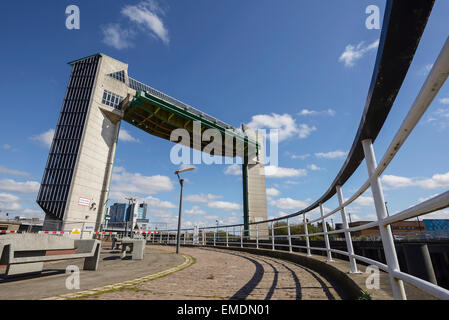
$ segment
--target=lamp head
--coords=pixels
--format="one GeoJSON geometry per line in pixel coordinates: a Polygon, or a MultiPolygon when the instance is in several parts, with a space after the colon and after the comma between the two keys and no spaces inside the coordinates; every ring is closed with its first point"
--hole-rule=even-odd
{"type": "Polygon", "coordinates": [[[195,167],[192,167],[188,168],[180,170],[175,171],[175,173],[177,176],[180,172],[181,173],[189,171],[193,171],[195,168],[195,167]]]}

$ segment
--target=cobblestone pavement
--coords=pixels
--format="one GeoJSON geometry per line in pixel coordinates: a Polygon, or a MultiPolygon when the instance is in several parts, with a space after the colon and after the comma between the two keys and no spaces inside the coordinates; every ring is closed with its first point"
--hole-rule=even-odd
{"type": "MultiPolygon", "coordinates": [[[[313,299],[317,300],[340,299],[339,294],[325,278],[313,271],[294,263],[273,258],[232,251],[207,248],[190,248],[182,247],[181,252],[196,258],[196,263],[189,267],[165,277],[154,280],[113,292],[108,292],[88,297],[84,299],[115,299],[119,300],[136,299],[159,300],[194,299],[198,300],[209,299],[248,299],[253,300],[276,299],[313,299]]],[[[175,247],[165,246],[151,246],[151,248],[175,251],[175,247]]]]}

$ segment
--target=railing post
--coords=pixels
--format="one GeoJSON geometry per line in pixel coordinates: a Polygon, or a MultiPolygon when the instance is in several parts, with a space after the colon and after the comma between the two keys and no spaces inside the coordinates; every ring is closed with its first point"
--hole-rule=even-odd
{"type": "Polygon", "coordinates": [[[185,246],[186,242],[186,233],[187,233],[185,230],[184,235],[183,243],[185,246]]]}
{"type": "Polygon", "coordinates": [[[287,217],[287,222],[288,234],[288,238],[289,250],[290,254],[292,252],[292,248],[291,235],[290,222],[288,218],[287,217]]]}
{"type": "Polygon", "coordinates": [[[320,210],[322,221],[322,226],[324,234],[324,238],[326,247],[327,257],[327,262],[332,262],[335,260],[332,260],[332,255],[330,250],[330,246],[326,221],[324,217],[324,212],[323,207],[321,202],[319,205],[320,206],[320,210]]]}
{"type": "Polygon", "coordinates": [[[214,231],[213,234],[213,245],[216,246],[216,231],[214,231]]]}
{"type": "MultiPolygon", "coordinates": [[[[347,247],[347,251],[349,255],[350,267],[350,273],[358,273],[356,261],[354,257],[354,253],[352,241],[350,233],[348,230],[349,226],[346,217],[346,211],[344,207],[342,207],[341,210],[341,214],[344,233],[347,247]]],[[[336,188],[340,207],[344,203],[343,196],[341,189],[341,186],[337,185],[336,188]]]]}
{"type": "Polygon", "coordinates": [[[306,214],[304,213],[303,215],[304,227],[306,238],[307,254],[307,256],[311,256],[310,244],[308,232],[308,228],[306,218],[306,214]]]}
{"type": "Polygon", "coordinates": [[[243,240],[244,232],[244,228],[245,227],[241,226],[241,232],[240,247],[243,248],[243,240]]]}
{"type": "Polygon", "coordinates": [[[155,235],[153,232],[151,235],[152,240],[152,244],[154,244],[155,236],[155,235]]]}
{"type": "Polygon", "coordinates": [[[383,221],[387,216],[383,192],[379,177],[374,175],[377,167],[377,164],[371,139],[364,139],[362,143],[370,181],[371,189],[374,201],[377,217],[379,222],[379,228],[387,264],[388,265],[389,275],[393,293],[395,299],[400,300],[405,300],[406,296],[402,280],[395,278],[392,271],[400,271],[398,260],[394,243],[394,239],[392,234],[390,225],[384,225],[383,221]]]}
{"type": "Polygon", "coordinates": [[[258,250],[259,246],[259,242],[258,239],[259,241],[258,236],[258,224],[256,224],[256,247],[258,250]]]}
{"type": "Polygon", "coordinates": [[[229,247],[228,240],[228,228],[227,226],[225,230],[226,234],[226,247],[229,247]]]}
{"type": "Polygon", "coordinates": [[[272,250],[275,250],[274,239],[274,222],[272,222],[271,226],[271,230],[272,246],[272,250]]]}

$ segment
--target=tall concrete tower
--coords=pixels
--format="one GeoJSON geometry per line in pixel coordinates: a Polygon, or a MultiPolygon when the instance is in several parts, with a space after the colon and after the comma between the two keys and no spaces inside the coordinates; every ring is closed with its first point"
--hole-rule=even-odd
{"type": "Polygon", "coordinates": [[[264,166],[265,162],[264,147],[264,141],[263,136],[256,131],[242,124],[242,131],[250,138],[258,142],[259,147],[257,153],[242,163],[243,189],[244,220],[245,230],[249,230],[250,239],[256,238],[256,233],[262,239],[268,237],[268,227],[266,223],[248,226],[251,223],[267,220],[266,182],[265,170],[264,166]]]}
{"type": "Polygon", "coordinates": [[[128,65],[102,54],[97,54],[92,56],[71,62],[72,71],[44,173],[38,195],[37,202],[46,213],[44,225],[44,229],[69,231],[76,228],[90,230],[98,228],[102,221],[107,198],[114,157],[123,111],[117,108],[119,104],[129,93],[133,95],[136,93],[126,83],[128,65]]]}

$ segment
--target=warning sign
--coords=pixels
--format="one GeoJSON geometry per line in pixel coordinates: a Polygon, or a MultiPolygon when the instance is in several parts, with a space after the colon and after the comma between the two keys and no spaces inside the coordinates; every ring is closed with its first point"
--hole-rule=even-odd
{"type": "Polygon", "coordinates": [[[78,205],[83,206],[89,206],[91,201],[91,199],[83,197],[80,197],[78,203],[78,205]]]}
{"type": "Polygon", "coordinates": [[[79,229],[73,229],[71,232],[72,235],[80,235],[81,234],[81,230],[79,229]]]}

